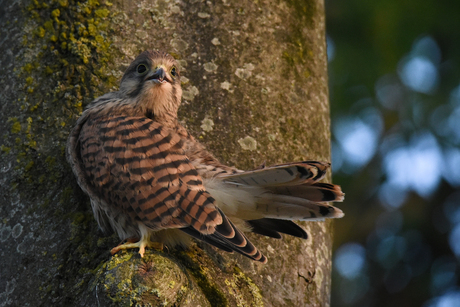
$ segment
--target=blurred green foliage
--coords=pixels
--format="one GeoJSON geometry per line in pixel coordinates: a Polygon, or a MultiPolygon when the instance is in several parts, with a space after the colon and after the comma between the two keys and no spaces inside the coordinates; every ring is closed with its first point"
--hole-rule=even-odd
{"type": "Polygon", "coordinates": [[[342,207],[347,216],[335,223],[336,228],[332,299],[332,306],[460,306],[459,265],[460,246],[460,1],[408,0],[343,1],[327,0],[326,5],[329,63],[330,95],[333,131],[333,156],[334,182],[342,185],[347,197],[342,207]]]}

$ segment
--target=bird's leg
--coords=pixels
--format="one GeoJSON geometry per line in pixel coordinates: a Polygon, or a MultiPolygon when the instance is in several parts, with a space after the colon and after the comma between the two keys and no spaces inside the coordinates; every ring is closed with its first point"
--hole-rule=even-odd
{"type": "Polygon", "coordinates": [[[118,245],[121,245],[125,243],[134,243],[140,240],[139,239],[138,237],[131,237],[126,239],[125,239],[121,241],[118,245]]]}
{"type": "Polygon", "coordinates": [[[152,248],[159,250],[163,250],[163,243],[150,241],[149,237],[147,236],[143,236],[141,240],[137,241],[139,239],[135,238],[127,238],[126,243],[120,244],[111,250],[111,254],[113,255],[121,250],[125,250],[135,248],[139,248],[139,254],[140,254],[142,258],[145,252],[145,247],[152,248]]]}

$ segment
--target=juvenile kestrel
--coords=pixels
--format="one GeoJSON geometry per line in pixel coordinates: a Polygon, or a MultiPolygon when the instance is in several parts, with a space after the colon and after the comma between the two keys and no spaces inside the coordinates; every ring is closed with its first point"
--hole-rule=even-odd
{"type": "Polygon", "coordinates": [[[189,235],[228,252],[235,251],[254,260],[265,263],[267,259],[249,240],[243,232],[249,231],[275,238],[281,238],[281,233],[307,239],[307,233],[291,220],[321,220],[325,218],[341,218],[343,214],[341,210],[325,202],[343,201],[343,194],[339,186],[320,182],[330,164],[316,161],[305,161],[265,167],[251,171],[243,171],[222,164],[187,132],[178,122],[177,115],[182,93],[178,65],[173,57],[165,53],[153,51],[145,51],[137,57],[127,70],[122,78],[119,91],[108,93],[96,99],[87,107],[71,132],[67,144],[67,158],[82,190],[89,195],[94,215],[102,230],[115,230],[121,239],[129,241],[114,248],[112,254],[122,249],[138,248],[142,257],[146,247],[168,245],[187,245],[189,235]]]}

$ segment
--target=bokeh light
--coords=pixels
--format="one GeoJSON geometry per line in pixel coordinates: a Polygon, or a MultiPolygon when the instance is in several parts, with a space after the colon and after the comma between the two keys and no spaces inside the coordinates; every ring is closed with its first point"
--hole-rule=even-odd
{"type": "Polygon", "coordinates": [[[453,291],[445,294],[432,300],[432,301],[427,304],[426,304],[422,307],[458,307],[460,303],[460,291],[453,291]]]}
{"type": "Polygon", "coordinates": [[[437,67],[440,61],[441,57],[440,49],[434,40],[430,36],[425,36],[420,39],[415,41],[412,49],[408,56],[407,56],[400,61],[398,71],[400,77],[403,83],[411,90],[421,93],[429,94],[434,92],[437,88],[439,81],[439,77],[437,67]]]}
{"type": "Polygon", "coordinates": [[[436,88],[438,83],[438,75],[437,70],[434,64],[427,58],[423,56],[415,56],[402,60],[400,69],[399,74],[403,83],[409,88],[417,92],[428,94],[433,92],[436,88]]]}
{"type": "Polygon", "coordinates": [[[372,2],[327,0],[328,51],[332,122],[332,158],[335,181],[341,184],[346,194],[344,209],[348,215],[336,222],[336,248],[334,253],[332,306],[406,306],[447,307],[460,306],[460,32],[456,30],[460,25],[456,12],[460,11],[460,2],[434,1],[430,0],[401,2],[378,0],[372,2]]]}
{"type": "Polygon", "coordinates": [[[340,168],[345,172],[353,172],[366,165],[375,154],[377,147],[379,137],[382,131],[383,126],[380,113],[376,108],[369,107],[361,111],[359,116],[346,116],[339,118],[334,122],[333,129],[336,141],[334,143],[333,153],[337,162],[335,165],[336,170],[340,168]]]}
{"type": "Polygon", "coordinates": [[[443,159],[441,151],[434,136],[428,132],[421,132],[412,136],[409,142],[406,146],[396,148],[387,152],[383,160],[384,171],[386,175],[388,183],[398,189],[410,189],[417,192],[421,196],[426,197],[430,196],[437,187],[440,181],[442,173],[442,167],[443,159]]]}
{"type": "Polygon", "coordinates": [[[349,279],[353,279],[359,276],[362,272],[366,261],[365,256],[366,252],[364,247],[359,244],[355,243],[347,243],[339,248],[336,252],[335,259],[335,265],[337,270],[344,278],[349,279]]]}

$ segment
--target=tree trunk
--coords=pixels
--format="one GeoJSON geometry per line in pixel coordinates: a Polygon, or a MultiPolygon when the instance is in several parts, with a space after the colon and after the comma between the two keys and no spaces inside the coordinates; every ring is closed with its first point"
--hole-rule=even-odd
{"type": "Polygon", "coordinates": [[[65,142],[72,125],[89,102],[103,93],[115,89],[125,68],[144,49],[157,49],[167,51],[178,59],[182,70],[184,95],[179,117],[184,125],[223,162],[244,169],[254,168],[263,163],[269,164],[308,159],[329,160],[329,122],[324,15],[324,6],[322,0],[254,1],[202,1],[143,0],[139,1],[69,0],[0,0],[1,120],[1,218],[0,306],[145,306],[148,302],[153,306],[329,306],[331,255],[331,225],[327,222],[303,223],[309,234],[308,240],[286,237],[280,241],[250,234],[251,239],[270,259],[266,265],[250,261],[242,256],[218,251],[204,244],[194,244],[188,250],[148,251],[142,260],[134,249],[111,257],[108,250],[119,242],[116,236],[105,236],[98,230],[89,205],[89,200],[78,187],[64,156],[65,142]]]}

